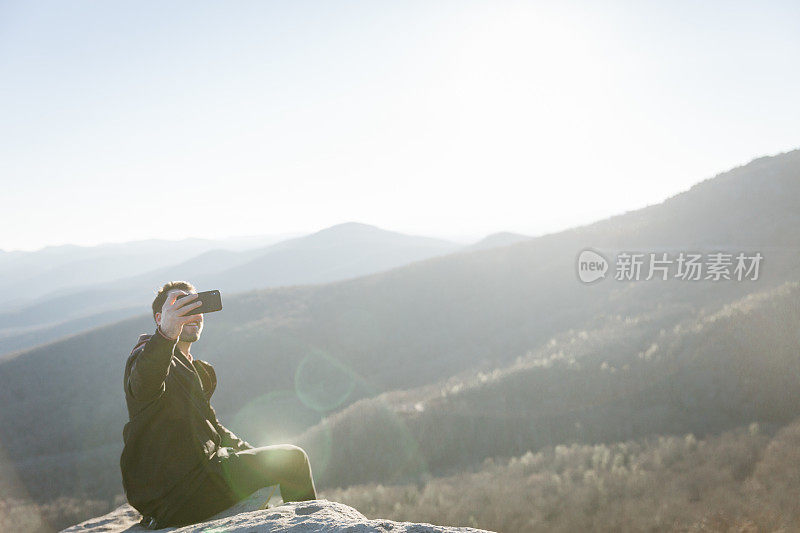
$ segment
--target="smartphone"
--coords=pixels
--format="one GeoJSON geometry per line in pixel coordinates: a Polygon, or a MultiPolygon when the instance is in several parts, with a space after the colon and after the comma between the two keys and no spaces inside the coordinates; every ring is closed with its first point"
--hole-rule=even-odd
{"type": "MultiPolygon", "coordinates": [[[[219,311],[222,309],[221,295],[219,290],[213,290],[209,291],[197,292],[197,300],[202,302],[200,306],[181,314],[188,315],[192,315],[209,313],[219,311]]],[[[188,295],[180,295],[176,301],[179,300],[188,295]]]]}

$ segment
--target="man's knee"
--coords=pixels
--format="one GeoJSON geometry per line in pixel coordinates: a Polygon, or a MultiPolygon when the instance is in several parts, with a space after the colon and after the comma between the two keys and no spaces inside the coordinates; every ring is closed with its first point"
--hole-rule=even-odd
{"type": "Polygon", "coordinates": [[[290,447],[288,450],[290,454],[291,460],[296,469],[310,469],[309,459],[307,453],[301,448],[297,446],[293,445],[289,445],[290,447]]]}
{"type": "Polygon", "coordinates": [[[289,476],[310,472],[310,468],[309,459],[305,451],[300,447],[290,444],[278,444],[243,452],[243,454],[253,454],[258,457],[258,462],[266,471],[276,473],[281,472],[283,473],[278,475],[289,476]]]}

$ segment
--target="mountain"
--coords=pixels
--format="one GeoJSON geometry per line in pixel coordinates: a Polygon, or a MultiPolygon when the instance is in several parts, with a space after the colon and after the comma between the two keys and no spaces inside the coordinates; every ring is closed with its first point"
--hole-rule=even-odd
{"type": "MultiPolygon", "coordinates": [[[[330,485],[366,482],[379,472],[387,483],[463,467],[493,454],[509,454],[563,440],[599,440],[700,427],[714,433],[750,417],[771,416],[775,425],[787,420],[781,409],[795,407],[790,397],[776,412],[755,409],[738,413],[742,405],[730,380],[734,376],[752,398],[770,398],[768,391],[795,390],[786,365],[786,346],[797,346],[796,327],[789,332],[798,290],[785,284],[796,280],[800,259],[796,227],[800,221],[800,150],[754,161],[705,181],[665,202],[580,227],[491,249],[459,251],[374,274],[331,283],[273,288],[230,295],[223,312],[208,316],[204,334],[191,353],[214,364],[220,381],[213,402],[223,423],[255,445],[304,438],[321,479],[330,485]],[[588,247],[612,261],[622,252],[763,254],[758,279],[618,281],[611,266],[607,278],[587,285],[578,281],[575,259],[588,247]],[[349,437],[369,433],[373,457],[359,457],[365,466],[385,461],[375,472],[343,459],[349,437]],[[747,339],[736,334],[757,335],[759,323],[776,339],[781,373],[752,361],[761,351],[773,349],[769,335],[747,339]],[[409,399],[405,412],[433,413],[425,416],[396,416],[374,398],[389,392],[409,399]],[[754,293],[767,302],[749,317],[727,322],[724,317],[754,293]],[[632,364],[662,340],[672,350],[662,363],[632,364]],[[672,335],[668,333],[684,327],[711,328],[713,335],[672,335]],[[633,417],[630,428],[622,422],[639,404],[645,408],[646,420],[633,417]],[[485,387],[465,387],[463,381],[488,376],[485,387]],[[460,450],[448,459],[435,450],[460,450]],[[585,357],[573,353],[585,339],[585,357]],[[625,363],[638,379],[625,379],[625,363]],[[685,390],[693,403],[680,406],[685,390]],[[434,402],[421,389],[444,398],[434,402]],[[555,370],[540,373],[537,369],[548,364],[555,370]],[[402,454],[383,454],[400,446],[402,454]],[[528,389],[530,394],[503,394],[528,389]],[[607,427],[594,421],[615,421],[607,427]]],[[[139,333],[153,331],[152,317],[144,314],[23,352],[0,364],[0,437],[6,462],[21,474],[19,482],[0,486],[0,492],[45,499],[68,493],[98,497],[119,489],[120,430],[126,418],[120,380],[123,363],[139,333]]]]}
{"type": "Polygon", "coordinates": [[[479,250],[514,244],[521,241],[532,238],[529,236],[508,232],[500,232],[492,234],[469,246],[469,249],[474,250],[479,250]]]}
{"type": "MultiPolygon", "coordinates": [[[[459,245],[441,240],[401,234],[358,223],[345,223],[302,237],[290,239],[265,247],[238,251],[226,250],[209,250],[179,262],[182,253],[179,247],[174,251],[162,251],[161,261],[170,265],[130,277],[102,282],[102,278],[91,285],[47,294],[21,308],[0,312],[0,355],[30,347],[61,337],[68,328],[90,323],[100,326],[146,310],[156,290],[168,280],[188,279],[198,288],[211,287],[219,289],[225,294],[274,286],[332,281],[384,270],[458,249],[459,245]]],[[[93,272],[92,267],[84,264],[84,281],[88,272],[93,272]]],[[[107,257],[109,261],[122,262],[120,257],[107,257]]]]}
{"type": "Polygon", "coordinates": [[[405,264],[454,251],[459,248],[458,244],[438,239],[402,234],[359,223],[352,222],[337,225],[307,236],[275,244],[250,261],[208,276],[208,281],[221,280],[228,292],[258,289],[271,286],[319,283],[355,277],[396,267],[405,264]]]}

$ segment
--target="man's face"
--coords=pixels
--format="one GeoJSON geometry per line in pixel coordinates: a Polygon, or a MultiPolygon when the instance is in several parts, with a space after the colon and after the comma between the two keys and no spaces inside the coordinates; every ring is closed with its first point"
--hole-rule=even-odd
{"type": "MultiPolygon", "coordinates": [[[[199,339],[203,328],[203,316],[201,313],[199,319],[184,324],[179,339],[180,341],[189,342],[194,342],[199,339]]],[[[178,296],[187,293],[187,291],[179,290],[170,291],[169,296],[170,298],[174,292],[178,296]]],[[[194,313],[191,311],[181,313],[185,315],[190,315],[194,313]]],[[[160,324],[160,313],[157,313],[158,324],[160,324]]],[[[196,294],[196,291],[190,291],[189,294],[196,294]]],[[[193,305],[196,301],[196,300],[186,305],[193,305]]]]}

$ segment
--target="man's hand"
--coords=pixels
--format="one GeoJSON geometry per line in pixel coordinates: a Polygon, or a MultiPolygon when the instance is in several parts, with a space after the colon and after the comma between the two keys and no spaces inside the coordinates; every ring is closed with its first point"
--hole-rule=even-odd
{"type": "Polygon", "coordinates": [[[179,338],[185,323],[201,319],[203,315],[187,315],[191,310],[201,305],[203,301],[197,300],[198,295],[195,293],[188,293],[180,289],[176,289],[169,292],[162,308],[161,313],[160,330],[167,336],[174,339],[179,338]],[[178,301],[178,297],[182,295],[189,295],[182,298],[178,301]]]}

